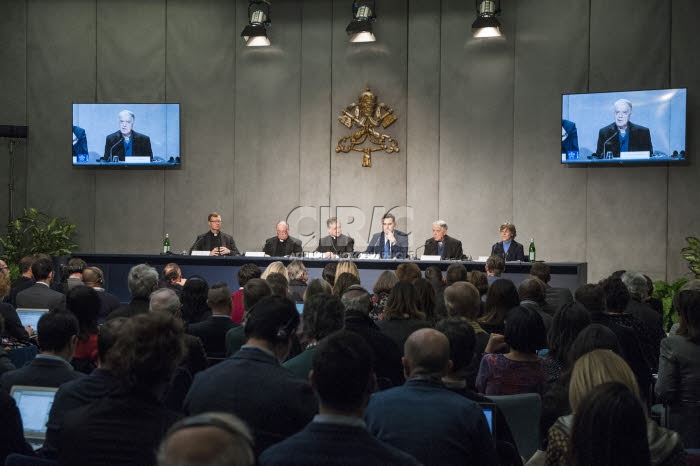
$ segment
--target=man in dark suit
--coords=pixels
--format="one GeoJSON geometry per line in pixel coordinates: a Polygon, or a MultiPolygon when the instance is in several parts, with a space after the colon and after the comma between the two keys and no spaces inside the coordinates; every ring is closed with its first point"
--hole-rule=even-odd
{"type": "Polygon", "coordinates": [[[35,256],[25,256],[20,261],[19,267],[20,269],[20,276],[15,279],[11,284],[10,294],[4,300],[16,307],[16,297],[18,293],[32,286],[35,282],[32,272],[31,267],[35,259],[35,256]]]}
{"type": "Polygon", "coordinates": [[[121,306],[110,313],[107,318],[112,319],[118,317],[127,317],[148,312],[149,308],[149,302],[151,293],[156,289],[158,282],[158,273],[156,269],[146,264],[140,264],[131,268],[128,275],[128,286],[131,296],[131,301],[127,304],[121,306]]]}
{"type": "Polygon", "coordinates": [[[138,156],[144,156],[148,157],[152,160],[153,156],[150,139],[148,136],[133,131],[135,117],[134,113],[128,110],[124,110],[119,113],[119,130],[107,136],[103,155],[104,159],[111,162],[116,158],[120,161],[125,161],[125,157],[138,156]]]}
{"type": "Polygon", "coordinates": [[[217,256],[226,255],[237,256],[241,254],[236,247],[235,242],[232,236],[225,233],[221,232],[221,226],[222,222],[221,215],[217,212],[211,212],[208,216],[209,231],[203,234],[199,235],[190,249],[190,255],[193,250],[200,251],[209,251],[209,256],[217,256]]]}
{"type": "Polygon", "coordinates": [[[299,323],[299,315],[294,304],[285,297],[269,296],[259,301],[245,324],[246,344],[230,358],[213,366],[196,376],[183,405],[186,414],[191,415],[211,411],[221,411],[236,415],[249,425],[255,438],[255,452],[258,456],[264,449],[298,432],[313,418],[317,411],[317,404],[309,383],[294,376],[279,363],[288,353],[292,337],[299,323]]]}
{"type": "Polygon", "coordinates": [[[295,238],[289,236],[289,227],[286,221],[279,221],[276,225],[276,236],[266,239],[263,250],[266,256],[277,257],[283,257],[293,255],[297,256],[303,253],[301,241],[295,238]]]}
{"type": "Polygon", "coordinates": [[[612,152],[614,158],[619,158],[621,152],[648,151],[650,156],[653,154],[653,150],[649,128],[629,122],[632,112],[632,104],[629,100],[623,99],[619,99],[614,104],[614,123],[600,129],[597,144],[597,149],[596,153],[599,158],[605,157],[607,152],[612,152]]]}
{"type": "Polygon", "coordinates": [[[578,139],[576,126],[574,122],[568,120],[562,119],[562,137],[561,148],[562,154],[567,154],[572,151],[577,152],[579,151],[578,139]]]}
{"type": "Polygon", "coordinates": [[[396,223],[395,216],[390,213],[386,213],[382,218],[382,232],[374,234],[370,241],[365,253],[370,254],[379,254],[382,259],[387,259],[396,258],[400,259],[408,257],[408,250],[409,244],[408,239],[408,235],[398,230],[395,230],[396,223]]]}
{"type": "Polygon", "coordinates": [[[54,275],[52,261],[46,257],[41,257],[34,261],[31,267],[33,275],[36,281],[32,286],[18,293],[16,298],[17,308],[27,308],[50,309],[55,307],[60,308],[65,307],[65,295],[57,291],[53,290],[50,286],[54,275]]]}
{"type": "Polygon", "coordinates": [[[38,321],[38,344],[41,351],[31,363],[19,369],[4,373],[0,378],[0,385],[4,391],[9,392],[13,385],[23,385],[49,387],[57,387],[66,382],[83,376],[84,374],[73,370],[70,362],[78,342],[78,321],[72,313],[65,311],[52,311],[44,314],[38,321]]]}
{"type": "Polygon", "coordinates": [[[73,144],[72,155],[75,157],[82,155],[88,154],[88,147],[86,133],[84,129],[77,126],[72,127],[73,140],[73,144]]]}
{"type": "Polygon", "coordinates": [[[224,282],[219,282],[212,285],[208,292],[207,304],[212,309],[212,315],[203,321],[188,325],[186,332],[189,334],[200,338],[206,351],[207,356],[215,358],[222,358],[226,356],[225,339],[226,334],[231,328],[239,326],[232,321],[230,316],[232,299],[230,288],[224,282]]]}
{"type": "Polygon", "coordinates": [[[342,229],[340,221],[335,217],[331,217],[326,221],[329,235],[321,238],[318,246],[315,251],[318,252],[325,253],[327,257],[338,257],[341,255],[346,255],[354,253],[354,239],[346,235],[342,235],[342,229]]]}
{"type": "Polygon", "coordinates": [[[553,287],[548,284],[551,278],[549,266],[543,262],[536,262],[531,266],[530,274],[544,282],[546,287],[545,302],[543,309],[545,312],[552,316],[565,304],[573,302],[573,296],[571,292],[568,288],[553,287]]]}
{"type": "Polygon", "coordinates": [[[433,238],[426,240],[424,251],[424,255],[439,255],[443,260],[447,259],[462,260],[464,256],[461,241],[447,236],[448,226],[443,220],[434,221],[432,228],[433,238]]]}

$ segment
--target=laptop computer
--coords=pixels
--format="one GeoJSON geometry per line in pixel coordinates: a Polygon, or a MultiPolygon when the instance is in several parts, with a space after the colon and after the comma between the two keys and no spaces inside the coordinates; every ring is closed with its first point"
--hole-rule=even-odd
{"type": "Polygon", "coordinates": [[[50,310],[47,309],[20,308],[15,310],[23,326],[30,325],[35,331],[38,325],[38,321],[42,315],[50,310]]]}
{"type": "Polygon", "coordinates": [[[25,439],[35,451],[42,447],[46,436],[46,424],[58,387],[45,387],[14,385],[11,390],[10,394],[14,398],[22,419],[25,439]]]}

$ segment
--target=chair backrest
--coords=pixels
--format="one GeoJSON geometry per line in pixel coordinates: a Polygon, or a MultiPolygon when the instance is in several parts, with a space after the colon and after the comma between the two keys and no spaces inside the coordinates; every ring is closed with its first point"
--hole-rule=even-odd
{"type": "Polygon", "coordinates": [[[13,453],[8,456],[5,461],[5,466],[58,466],[58,462],[43,458],[35,456],[30,456],[13,453]]]}
{"type": "Polygon", "coordinates": [[[513,435],[519,454],[525,458],[530,458],[538,448],[540,444],[539,426],[541,413],[541,398],[539,394],[533,393],[526,393],[526,394],[495,396],[488,396],[499,408],[503,414],[513,435]]]}

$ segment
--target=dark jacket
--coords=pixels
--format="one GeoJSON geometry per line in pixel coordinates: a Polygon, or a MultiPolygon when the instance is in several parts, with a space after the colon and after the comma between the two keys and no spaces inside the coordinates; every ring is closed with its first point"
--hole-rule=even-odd
{"type": "MultiPolygon", "coordinates": [[[[458,240],[446,235],[443,239],[444,248],[441,257],[443,259],[451,259],[462,260],[464,256],[461,241],[458,240]]],[[[424,255],[438,255],[438,242],[432,238],[425,241],[424,255]]]]}

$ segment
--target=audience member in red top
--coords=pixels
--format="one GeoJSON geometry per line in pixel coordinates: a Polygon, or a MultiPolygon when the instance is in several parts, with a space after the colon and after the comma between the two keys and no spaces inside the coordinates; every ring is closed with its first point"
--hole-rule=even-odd
{"type": "Polygon", "coordinates": [[[256,265],[251,263],[249,264],[244,264],[239,270],[237,275],[238,277],[239,289],[232,294],[233,302],[232,307],[231,318],[235,323],[239,324],[242,322],[245,311],[243,300],[243,290],[247,282],[251,279],[261,277],[261,269],[256,265]]]}

